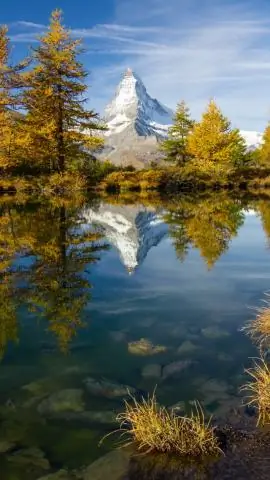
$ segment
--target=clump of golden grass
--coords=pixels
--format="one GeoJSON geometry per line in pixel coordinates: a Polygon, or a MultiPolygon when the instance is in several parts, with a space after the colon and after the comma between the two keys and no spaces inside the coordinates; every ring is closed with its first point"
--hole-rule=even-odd
{"type": "Polygon", "coordinates": [[[255,406],[258,410],[258,424],[265,425],[270,423],[270,370],[268,365],[263,359],[259,359],[259,361],[255,361],[254,367],[246,370],[246,371],[252,378],[251,380],[241,387],[241,391],[249,391],[250,393],[248,399],[247,405],[251,405],[255,406]]]}
{"type": "MultiPolygon", "coordinates": [[[[258,344],[261,351],[265,348],[270,347],[270,301],[265,299],[266,306],[261,307],[257,309],[256,308],[257,314],[256,318],[248,323],[243,329],[245,331],[249,334],[254,341],[258,344]]],[[[268,293],[266,297],[270,297],[268,293]]]]}
{"type": "Polygon", "coordinates": [[[139,452],[143,453],[160,452],[158,453],[176,454],[187,457],[194,457],[215,456],[221,452],[213,429],[210,425],[210,421],[206,424],[202,408],[197,404],[195,410],[190,417],[181,417],[176,415],[173,411],[169,411],[164,407],[159,405],[154,394],[139,402],[131,395],[131,402],[125,401],[125,411],[119,414],[117,419],[120,423],[120,429],[117,431],[122,431],[122,436],[127,436],[128,440],[124,445],[124,447],[134,443],[139,452]]]}

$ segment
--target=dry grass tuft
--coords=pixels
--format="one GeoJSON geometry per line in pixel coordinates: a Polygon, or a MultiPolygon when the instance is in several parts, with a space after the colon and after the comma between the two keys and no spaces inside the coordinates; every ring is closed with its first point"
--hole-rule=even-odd
{"type": "MultiPolygon", "coordinates": [[[[262,351],[270,346],[270,299],[265,300],[266,306],[256,309],[257,315],[255,319],[251,321],[243,328],[259,346],[260,350],[262,351]]],[[[268,293],[267,295],[268,299],[270,296],[268,293]]]]}
{"type": "Polygon", "coordinates": [[[155,393],[153,396],[138,402],[135,398],[131,396],[131,402],[125,401],[125,411],[119,414],[117,419],[120,423],[120,429],[117,431],[122,431],[122,436],[127,436],[128,440],[124,445],[124,447],[134,443],[139,452],[144,453],[157,452],[161,453],[176,454],[187,457],[196,457],[215,456],[221,452],[214,431],[209,422],[205,423],[204,415],[201,407],[197,403],[195,410],[190,417],[181,417],[159,405],[156,400],[155,393]]]}
{"type": "Polygon", "coordinates": [[[258,424],[265,425],[270,424],[270,371],[269,367],[263,359],[260,359],[259,362],[255,362],[254,367],[246,370],[246,371],[253,379],[247,383],[243,386],[241,388],[242,391],[249,391],[250,395],[248,396],[248,400],[247,405],[251,405],[255,406],[258,410],[258,424]]]}

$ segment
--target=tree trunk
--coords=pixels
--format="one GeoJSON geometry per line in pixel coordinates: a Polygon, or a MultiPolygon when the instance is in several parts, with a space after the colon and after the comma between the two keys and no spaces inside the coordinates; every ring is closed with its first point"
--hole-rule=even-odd
{"type": "Polygon", "coordinates": [[[57,148],[58,166],[59,172],[62,173],[65,171],[65,151],[64,140],[63,119],[63,107],[62,98],[61,93],[62,95],[62,90],[61,85],[58,85],[58,112],[57,133],[57,148]]]}

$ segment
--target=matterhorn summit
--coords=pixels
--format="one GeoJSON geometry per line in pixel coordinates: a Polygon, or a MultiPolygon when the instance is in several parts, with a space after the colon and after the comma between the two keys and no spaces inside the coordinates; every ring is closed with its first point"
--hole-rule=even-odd
{"type": "Polygon", "coordinates": [[[105,114],[104,119],[107,125],[108,129],[105,134],[106,140],[106,157],[112,157],[116,163],[123,163],[123,158],[128,163],[133,163],[136,158],[139,163],[147,163],[147,156],[157,150],[157,144],[167,136],[169,126],[172,124],[173,111],[149,95],[142,81],[129,67],[124,74],[122,79],[116,90],[115,96],[105,109],[105,114]]]}
{"type": "Polygon", "coordinates": [[[150,97],[141,79],[128,67],[117,89],[115,96],[112,101],[105,109],[105,120],[109,129],[107,134],[111,135],[120,133],[127,129],[133,129],[138,136],[154,136],[158,138],[162,138],[166,137],[168,131],[168,127],[172,122],[173,111],[163,105],[157,100],[150,97]]]}

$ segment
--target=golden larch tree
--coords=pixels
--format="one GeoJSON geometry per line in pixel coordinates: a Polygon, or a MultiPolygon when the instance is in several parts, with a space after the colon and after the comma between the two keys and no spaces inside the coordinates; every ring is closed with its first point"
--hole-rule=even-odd
{"type": "Polygon", "coordinates": [[[86,157],[88,152],[102,145],[102,141],[98,134],[93,133],[103,128],[98,122],[98,116],[94,111],[85,109],[85,95],[87,88],[86,82],[87,74],[78,58],[82,52],[80,40],[73,39],[70,32],[63,25],[61,11],[56,10],[52,13],[49,27],[45,34],[39,38],[40,44],[33,51],[34,68],[28,73],[27,80],[29,87],[25,94],[24,100],[27,111],[27,121],[24,136],[29,154],[40,164],[45,171],[55,171],[63,172],[77,162],[86,157]]]}
{"type": "Polygon", "coordinates": [[[245,159],[246,148],[244,140],[241,136],[238,129],[233,129],[229,120],[224,116],[219,108],[212,99],[202,117],[201,122],[197,123],[188,139],[188,149],[190,153],[194,158],[194,165],[202,172],[217,174],[225,174],[239,166],[242,166],[245,159]]]}
{"type": "Polygon", "coordinates": [[[16,108],[20,106],[20,90],[22,86],[22,78],[19,73],[25,68],[26,64],[25,61],[15,66],[9,65],[10,42],[7,34],[8,30],[6,26],[0,26],[0,168],[2,173],[5,173],[9,168],[14,167],[15,160],[14,153],[16,149],[15,144],[15,137],[16,125],[18,118],[15,113],[16,108]]]}
{"type": "Polygon", "coordinates": [[[259,149],[259,153],[258,158],[259,164],[266,167],[270,167],[270,124],[268,124],[264,132],[263,137],[263,141],[261,146],[259,149]]]}

